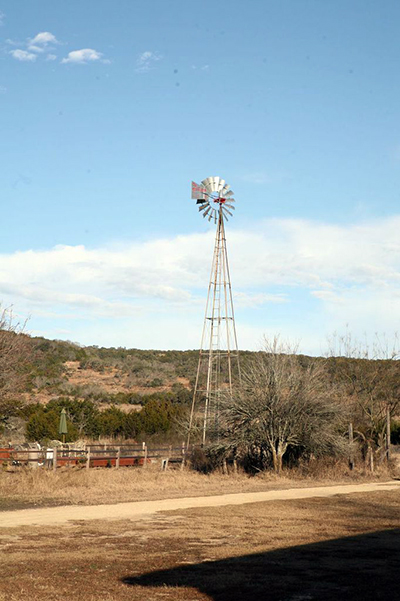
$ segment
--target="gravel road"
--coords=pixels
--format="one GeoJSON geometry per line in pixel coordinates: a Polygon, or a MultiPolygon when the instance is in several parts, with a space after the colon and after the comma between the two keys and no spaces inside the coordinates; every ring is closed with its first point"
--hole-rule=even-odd
{"type": "Polygon", "coordinates": [[[24,526],[61,524],[86,520],[137,520],[162,511],[171,511],[190,508],[213,507],[272,501],[302,499],[316,497],[329,497],[335,495],[344,495],[360,493],[393,490],[400,489],[400,482],[394,481],[388,482],[327,486],[256,492],[197,497],[191,497],[150,501],[130,502],[107,505],[83,506],[64,506],[45,508],[38,508],[0,512],[0,528],[10,528],[24,526]]]}

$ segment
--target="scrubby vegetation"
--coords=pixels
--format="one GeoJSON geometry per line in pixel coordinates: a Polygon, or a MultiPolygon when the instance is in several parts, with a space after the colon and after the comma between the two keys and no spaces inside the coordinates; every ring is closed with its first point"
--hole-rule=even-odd
{"type": "MultiPolygon", "coordinates": [[[[208,471],[223,461],[232,460],[253,471],[273,467],[276,471],[320,455],[351,454],[352,450],[373,469],[387,454],[388,414],[391,421],[391,443],[400,444],[400,363],[394,357],[379,360],[356,357],[334,356],[326,358],[313,358],[296,354],[294,350],[273,345],[257,353],[241,352],[242,387],[235,386],[234,399],[222,399],[218,432],[208,449],[203,449],[202,470],[208,471]],[[352,449],[348,435],[350,422],[355,436],[352,449]]],[[[181,442],[193,393],[193,380],[197,370],[198,351],[166,351],[114,348],[82,347],[75,343],[28,337],[14,322],[10,312],[4,311],[0,323],[0,435],[3,429],[3,442],[11,439],[9,426],[16,418],[21,426],[20,436],[32,441],[46,441],[59,438],[58,428],[61,409],[66,408],[68,431],[67,440],[108,438],[112,439],[172,441],[177,437],[181,442]]]]}

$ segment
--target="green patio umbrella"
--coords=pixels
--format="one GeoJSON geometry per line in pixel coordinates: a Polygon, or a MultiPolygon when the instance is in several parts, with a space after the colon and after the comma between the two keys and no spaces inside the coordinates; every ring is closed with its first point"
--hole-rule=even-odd
{"type": "Polygon", "coordinates": [[[67,425],[66,411],[64,407],[61,412],[59,426],[59,430],[58,428],[59,434],[63,435],[62,436],[62,442],[65,443],[65,439],[67,432],[68,434],[67,425]]]}

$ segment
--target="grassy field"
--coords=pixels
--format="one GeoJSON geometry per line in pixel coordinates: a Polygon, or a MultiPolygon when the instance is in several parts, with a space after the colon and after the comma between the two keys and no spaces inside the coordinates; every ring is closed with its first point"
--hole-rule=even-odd
{"type": "Polygon", "coordinates": [[[1,530],[0,601],[131,601],[206,601],[248,601],[362,600],[399,599],[397,576],[400,565],[400,500],[398,492],[379,492],[321,499],[273,502],[231,507],[183,510],[161,514],[138,521],[113,521],[77,523],[57,528],[29,527],[1,530]]]}
{"type": "Polygon", "coordinates": [[[265,472],[253,477],[242,473],[226,475],[217,472],[207,475],[190,470],[170,470],[162,472],[158,464],[144,468],[98,469],[89,469],[60,468],[55,474],[52,470],[41,470],[20,469],[10,472],[0,469],[0,510],[37,506],[72,504],[83,504],[87,505],[191,496],[203,496],[216,494],[259,491],[321,484],[346,483],[376,479],[389,479],[390,475],[383,465],[374,478],[360,470],[349,472],[345,463],[333,463],[324,466],[321,462],[313,469],[309,466],[306,473],[301,470],[289,470],[279,477],[271,472],[265,472]]]}

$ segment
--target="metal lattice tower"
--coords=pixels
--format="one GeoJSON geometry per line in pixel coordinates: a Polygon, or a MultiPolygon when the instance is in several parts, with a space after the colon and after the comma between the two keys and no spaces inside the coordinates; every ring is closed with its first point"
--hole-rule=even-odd
{"type": "Polygon", "coordinates": [[[225,233],[225,222],[235,209],[233,195],[225,181],[218,177],[209,177],[202,181],[201,186],[192,182],[192,196],[200,205],[199,210],[209,221],[213,220],[217,226],[213,256],[197,372],[189,425],[188,444],[196,421],[200,421],[201,441],[205,443],[211,430],[218,437],[220,400],[222,394],[232,396],[234,382],[240,380],[240,366],[229,269],[225,233]]]}

